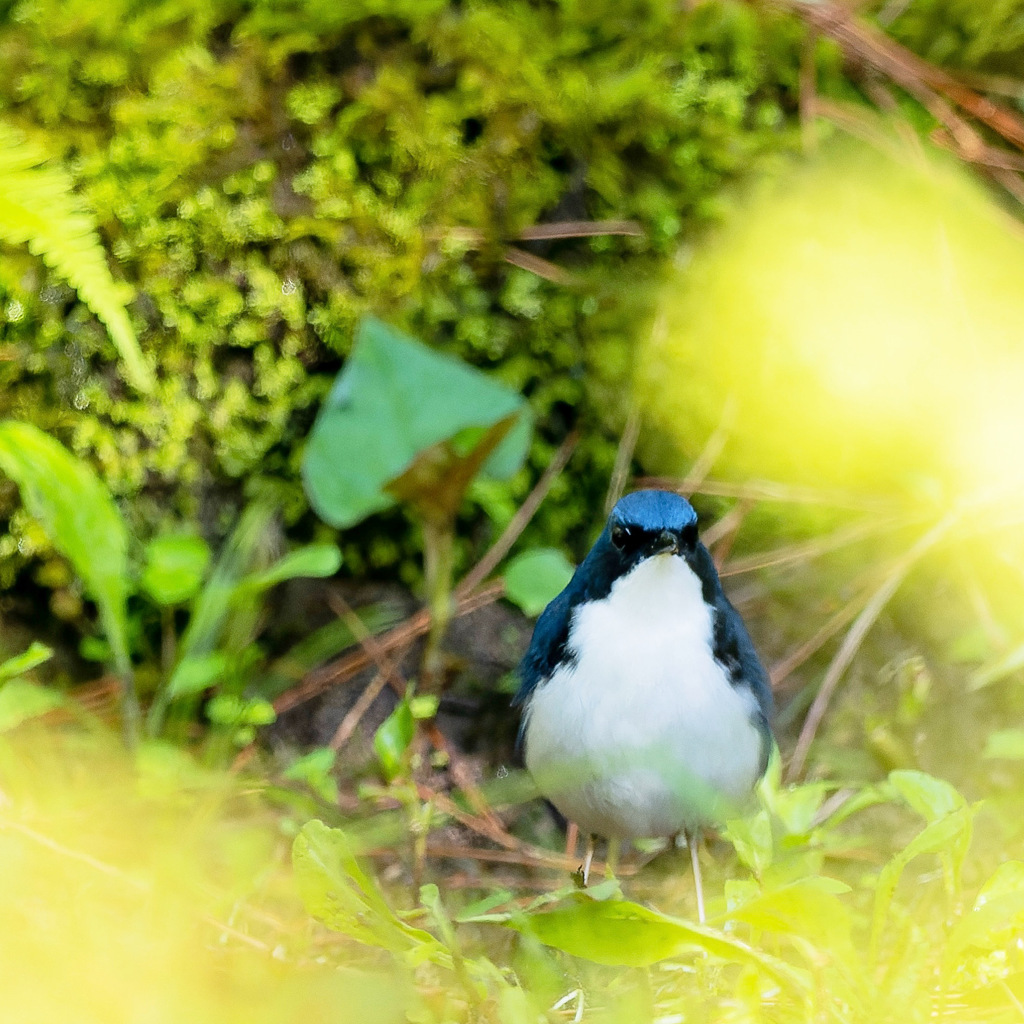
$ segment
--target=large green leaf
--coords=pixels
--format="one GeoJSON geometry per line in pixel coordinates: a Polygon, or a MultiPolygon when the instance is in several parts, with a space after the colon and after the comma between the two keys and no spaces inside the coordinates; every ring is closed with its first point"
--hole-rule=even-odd
{"type": "Polygon", "coordinates": [[[324,520],[338,527],[348,526],[401,500],[409,501],[425,515],[450,514],[478,469],[501,479],[514,473],[525,457],[532,425],[522,397],[473,368],[436,352],[379,321],[368,317],[360,324],[354,348],[322,408],[313,429],[302,465],[305,484],[312,506],[324,520]]]}
{"type": "Polygon", "coordinates": [[[153,387],[153,374],[142,354],[125,308],[125,300],[131,290],[113,280],[96,230],[95,219],[75,193],[72,180],[62,169],[46,162],[46,153],[8,125],[0,123],[0,239],[13,244],[25,244],[74,287],[81,299],[105,325],[123,361],[126,378],[138,389],[148,391],[153,387]]]}
{"type": "Polygon", "coordinates": [[[755,967],[802,994],[809,990],[809,980],[803,972],[770,955],[761,952],[723,932],[666,915],[629,901],[620,899],[597,899],[588,892],[574,892],[551,909],[542,907],[538,911],[479,916],[474,921],[500,923],[536,938],[540,941],[575,956],[605,965],[642,967],[698,948],[721,960],[755,967]]]}
{"type": "Polygon", "coordinates": [[[127,532],[122,518],[107,489],[91,468],[46,434],[30,424],[13,421],[0,422],[0,469],[18,484],[26,509],[42,523],[55,547],[68,558],[99,610],[101,621],[119,671],[129,671],[126,606],[127,588],[127,532]]]}
{"type": "Polygon", "coordinates": [[[421,948],[426,955],[441,948],[430,933],[407,925],[391,909],[373,880],[359,866],[347,837],[341,830],[330,828],[317,819],[305,824],[293,842],[292,861],[298,890],[308,912],[331,928],[365,944],[389,950],[394,953],[405,953],[421,948]]]}

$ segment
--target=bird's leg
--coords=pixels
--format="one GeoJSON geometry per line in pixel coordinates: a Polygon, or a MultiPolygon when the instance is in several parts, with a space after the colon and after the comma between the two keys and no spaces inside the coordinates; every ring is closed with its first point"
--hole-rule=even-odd
{"type": "Polygon", "coordinates": [[[584,888],[587,884],[595,848],[595,836],[591,833],[587,833],[586,844],[586,849],[582,873],[583,882],[584,888]]]}
{"type": "Polygon", "coordinates": [[[701,830],[697,829],[686,833],[687,844],[689,848],[694,879],[699,923],[705,923],[705,914],[701,872],[698,853],[701,836],[701,830]]]}
{"type": "Polygon", "coordinates": [[[575,858],[578,844],[579,832],[578,825],[574,822],[569,821],[567,824],[565,853],[567,859],[572,860],[575,858]]]}
{"type": "Polygon", "coordinates": [[[605,866],[605,878],[611,878],[615,877],[615,872],[617,868],[621,849],[621,843],[619,839],[615,838],[609,838],[608,841],[605,866]]]}

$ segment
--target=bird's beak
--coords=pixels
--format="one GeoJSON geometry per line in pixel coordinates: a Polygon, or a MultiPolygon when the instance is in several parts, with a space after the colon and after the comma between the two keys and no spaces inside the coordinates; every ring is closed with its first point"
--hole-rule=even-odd
{"type": "Polygon", "coordinates": [[[652,554],[678,554],[680,550],[680,540],[677,534],[668,530],[663,530],[654,541],[652,554]]]}

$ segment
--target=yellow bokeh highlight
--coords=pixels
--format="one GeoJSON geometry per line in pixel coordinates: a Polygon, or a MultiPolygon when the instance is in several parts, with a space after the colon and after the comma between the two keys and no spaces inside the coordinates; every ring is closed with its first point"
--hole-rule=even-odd
{"type": "Polygon", "coordinates": [[[715,468],[721,475],[954,500],[996,490],[1024,496],[1024,231],[961,169],[913,151],[900,161],[849,145],[791,171],[740,205],[727,226],[672,270],[650,339],[641,349],[636,390],[652,424],[684,460],[694,458],[717,429],[728,439],[715,468]]]}
{"type": "Polygon", "coordinates": [[[163,746],[147,746],[133,762],[103,733],[24,728],[0,738],[0,964],[3,1019],[28,1024],[74,1021],[78,1024],[251,1024],[404,1021],[409,987],[399,979],[371,970],[337,970],[337,950],[318,947],[326,938],[297,900],[289,866],[290,841],[276,816],[236,778],[200,770],[182,752],[163,746]]]}

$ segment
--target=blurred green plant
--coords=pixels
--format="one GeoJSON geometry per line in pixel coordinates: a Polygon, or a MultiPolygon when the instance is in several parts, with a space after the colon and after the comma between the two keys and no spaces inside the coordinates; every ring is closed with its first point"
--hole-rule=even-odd
{"type": "MultiPolygon", "coordinates": [[[[729,836],[752,876],[726,881],[724,902],[706,927],[623,898],[618,881],[609,880],[581,893],[571,886],[524,901],[499,888],[453,912],[432,884],[420,888],[419,910],[400,911],[356,859],[362,843],[344,831],[313,821],[304,826],[294,842],[293,861],[300,892],[311,914],[355,941],[386,951],[413,976],[428,961],[447,975],[448,1001],[461,991],[464,1005],[451,1019],[468,1019],[485,1006],[500,1007],[507,985],[529,1010],[500,1020],[536,1019],[554,977],[588,1007],[604,1007],[609,1020],[651,1020],[682,1011],[715,1020],[728,1008],[741,1020],[830,1021],[927,1020],[938,1014],[957,1020],[1012,1020],[1021,983],[1017,958],[1008,955],[1024,917],[1024,868],[1018,860],[999,865],[981,884],[976,899],[965,899],[963,878],[977,811],[947,782],[918,771],[894,771],[884,782],[853,791],[840,803],[826,782],[781,787],[776,770],[765,788],[765,806],[755,818],[731,824],[729,836]],[[895,839],[878,869],[862,870],[846,859],[861,838],[877,855],[890,842],[875,820],[862,832],[851,826],[873,813],[898,822],[901,837],[916,818],[925,822],[908,838],[895,839]],[[488,928],[498,925],[521,935],[516,974],[498,974],[484,966],[493,944],[488,928]],[[633,1016],[612,1012],[615,991],[647,992],[633,1016]],[[939,873],[925,865],[912,884],[900,881],[920,858],[939,862],[939,873]],[[567,955],[541,953],[537,942],[567,955]],[[845,881],[823,870],[826,859],[845,881]],[[409,925],[425,916],[430,930],[409,925]]],[[[675,886],[658,890],[670,899],[675,886]]]]}
{"type": "Polygon", "coordinates": [[[343,529],[398,502],[407,505],[422,526],[427,598],[431,614],[431,628],[423,660],[424,679],[429,689],[438,689],[441,675],[440,646],[451,617],[456,518],[470,484],[479,473],[498,480],[512,477],[526,457],[533,425],[524,399],[473,368],[436,352],[371,317],[362,321],[352,351],[322,407],[310,435],[303,461],[303,476],[312,507],[327,523],[343,529]]]}
{"type": "Polygon", "coordinates": [[[68,558],[99,610],[100,621],[122,689],[122,715],[127,736],[134,741],[139,725],[139,709],[129,648],[127,601],[129,588],[128,533],[121,516],[108,491],[88,463],[75,457],[58,442],[30,424],[7,421],[0,423],[0,469],[18,485],[26,509],[41,522],[58,550],[68,558]]]}
{"type": "Polygon", "coordinates": [[[25,676],[33,670],[52,658],[53,651],[45,645],[34,640],[25,651],[0,663],[0,733],[4,733],[28,721],[64,705],[64,697],[53,688],[40,685],[25,676]]]}
{"type": "Polygon", "coordinates": [[[217,690],[208,707],[211,721],[232,730],[236,742],[250,742],[254,727],[273,721],[273,711],[264,699],[242,700],[257,653],[254,648],[263,597],[271,587],[296,577],[329,577],[341,565],[341,555],[334,544],[310,544],[273,560],[263,548],[274,514],[266,503],[253,504],[243,515],[207,579],[203,580],[211,553],[201,537],[184,534],[158,535],[147,544],[142,571],[136,581],[129,559],[130,532],[110,494],[89,465],[31,424],[8,421],[0,423],[0,467],[19,487],[26,509],[41,523],[59,551],[66,556],[98,607],[102,642],[85,645],[94,657],[112,662],[122,685],[122,714],[127,739],[136,743],[141,722],[132,656],[134,630],[127,607],[130,595],[146,596],[161,609],[163,673],[148,710],[147,730],[154,735],[163,729],[168,708],[176,701],[190,721],[196,700],[208,690],[217,690]],[[187,612],[188,622],[178,644],[174,616],[176,609],[187,612]]]}

